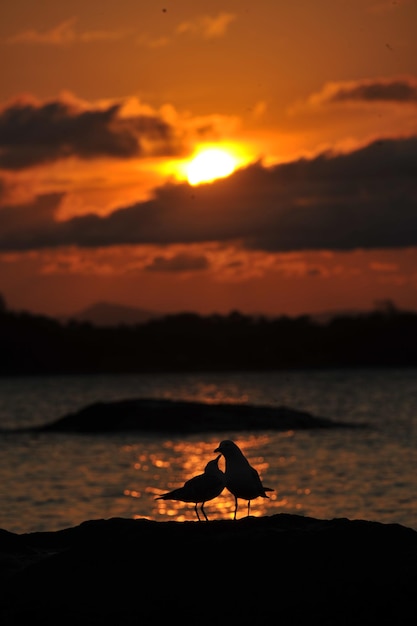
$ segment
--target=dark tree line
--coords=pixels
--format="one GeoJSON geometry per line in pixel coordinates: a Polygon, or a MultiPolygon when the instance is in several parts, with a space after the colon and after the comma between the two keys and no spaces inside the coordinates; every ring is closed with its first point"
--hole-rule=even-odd
{"type": "Polygon", "coordinates": [[[253,317],[234,312],[228,315],[201,316],[193,313],[176,314],[152,320],[136,326],[97,327],[89,323],[72,321],[62,323],[49,317],[7,311],[4,306],[0,311],[0,375],[149,372],[231,370],[251,370],[297,368],[417,366],[417,313],[401,312],[389,307],[366,314],[334,317],[325,324],[316,322],[310,316],[266,318],[261,316],[253,317]]]}

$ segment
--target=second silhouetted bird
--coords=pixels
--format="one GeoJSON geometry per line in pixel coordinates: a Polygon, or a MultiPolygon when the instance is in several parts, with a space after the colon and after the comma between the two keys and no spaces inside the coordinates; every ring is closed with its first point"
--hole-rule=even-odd
{"type": "Polygon", "coordinates": [[[209,461],[205,467],[204,473],[193,477],[185,482],[183,486],[161,495],[155,499],[174,500],[185,502],[195,503],[195,511],[199,522],[200,518],[198,511],[198,504],[201,503],[201,511],[208,522],[208,518],[204,509],[204,504],[220,495],[225,486],[224,473],[219,469],[218,464],[221,455],[219,454],[216,459],[209,461]]]}
{"type": "Polygon", "coordinates": [[[268,498],[267,491],[273,491],[273,489],[263,486],[259,475],[256,469],[252,467],[238,446],[232,440],[223,440],[214,451],[223,454],[225,461],[225,486],[231,492],[235,499],[234,519],[236,519],[238,504],[238,498],[244,499],[248,501],[247,514],[250,514],[250,501],[258,497],[268,498]]]}

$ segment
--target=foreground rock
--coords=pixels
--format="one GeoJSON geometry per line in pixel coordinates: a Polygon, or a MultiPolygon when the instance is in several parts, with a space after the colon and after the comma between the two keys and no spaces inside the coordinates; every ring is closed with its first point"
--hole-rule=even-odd
{"type": "Polygon", "coordinates": [[[353,424],[341,423],[283,406],[279,407],[224,403],[207,403],[164,399],[141,398],[109,402],[96,402],[74,413],[65,416],[54,422],[30,429],[40,432],[74,432],[83,433],[137,430],[148,432],[194,433],[208,431],[226,432],[241,430],[278,430],[347,427],[353,427],[353,424]]]}
{"type": "Polygon", "coordinates": [[[397,626],[414,623],[417,612],[417,532],[403,526],[342,519],[323,520],[283,514],[268,517],[202,522],[157,522],[146,520],[115,519],[88,521],[76,527],[49,533],[15,534],[0,530],[0,623],[4,626],[38,623],[44,625],[126,625],[174,623],[197,624],[251,624],[357,626],[391,624],[397,626]]]}

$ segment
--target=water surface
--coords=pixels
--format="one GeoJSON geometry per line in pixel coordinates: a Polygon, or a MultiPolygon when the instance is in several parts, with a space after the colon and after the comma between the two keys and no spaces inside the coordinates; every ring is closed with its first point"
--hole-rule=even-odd
{"type": "MultiPolygon", "coordinates": [[[[193,504],[155,500],[155,496],[176,487],[202,471],[221,439],[232,438],[241,446],[250,461],[261,474],[264,484],[274,489],[269,499],[257,499],[251,503],[251,515],[269,515],[282,512],[325,518],[344,517],[402,524],[417,529],[417,384],[417,370],[413,369],[289,371],[247,373],[42,377],[0,378],[0,428],[37,425],[52,421],[93,402],[145,396],[211,402],[243,402],[268,405],[284,405],[338,421],[367,422],[370,428],[276,432],[205,433],[183,437],[171,437],[130,433],[84,435],[64,434],[9,434],[0,436],[0,527],[15,532],[55,530],[75,525],[86,520],[119,516],[128,518],[143,517],[156,520],[196,520],[193,504]]],[[[225,490],[220,497],[205,505],[210,519],[233,517],[234,498],[225,490]]],[[[241,500],[238,517],[246,514],[246,504],[241,500]]]]}

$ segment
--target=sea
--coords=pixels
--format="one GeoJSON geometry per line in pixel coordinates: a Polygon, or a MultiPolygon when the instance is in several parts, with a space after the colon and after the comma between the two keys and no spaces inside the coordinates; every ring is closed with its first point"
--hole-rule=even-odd
{"type": "MultiPolygon", "coordinates": [[[[0,377],[0,528],[15,533],[49,532],[76,526],[87,520],[117,517],[163,521],[198,521],[193,504],[156,499],[158,495],[182,485],[188,479],[202,472],[207,462],[216,456],[214,450],[222,439],[233,439],[258,471],[265,486],[272,488],[269,498],[257,498],[251,502],[250,515],[258,516],[286,513],[323,519],[348,518],[403,525],[417,530],[417,368],[400,369],[346,369],[243,372],[15,377],[0,377]],[[108,434],[83,434],[8,432],[12,430],[49,423],[93,403],[141,397],[278,406],[284,406],[336,421],[353,423],[362,427],[311,430],[210,432],[175,436],[158,433],[127,432],[108,434]]],[[[210,520],[233,518],[234,497],[225,489],[219,497],[206,503],[205,510],[210,520]]],[[[247,502],[239,501],[238,518],[247,516],[247,502]]]]}

